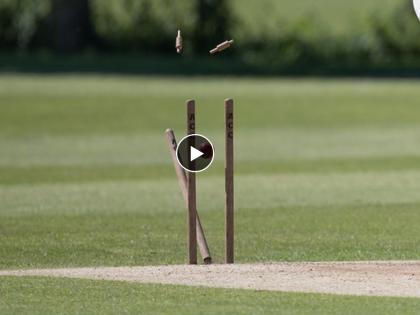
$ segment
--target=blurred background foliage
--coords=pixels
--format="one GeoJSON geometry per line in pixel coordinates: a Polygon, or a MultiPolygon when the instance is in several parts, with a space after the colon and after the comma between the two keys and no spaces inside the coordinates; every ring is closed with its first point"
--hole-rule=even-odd
{"type": "MultiPolygon", "coordinates": [[[[239,71],[258,74],[341,72],[354,72],[389,69],[402,73],[408,69],[420,69],[420,24],[414,13],[411,0],[392,1],[388,0],[357,0],[347,3],[330,0],[311,1],[273,0],[184,0],[180,1],[160,0],[0,0],[0,50],[3,56],[24,56],[41,52],[54,56],[65,54],[122,55],[161,56],[160,58],[174,58],[174,37],[178,28],[183,30],[185,46],[184,58],[199,58],[208,54],[208,50],[223,40],[235,38],[235,47],[223,54],[223,58],[234,60],[221,66],[227,73],[239,71]]],[[[203,64],[204,73],[216,68],[203,64]]],[[[0,67],[4,68],[5,60],[1,58],[0,67]]],[[[195,67],[201,63],[191,63],[195,67]]],[[[9,64],[14,62],[9,58],[9,64]]]]}

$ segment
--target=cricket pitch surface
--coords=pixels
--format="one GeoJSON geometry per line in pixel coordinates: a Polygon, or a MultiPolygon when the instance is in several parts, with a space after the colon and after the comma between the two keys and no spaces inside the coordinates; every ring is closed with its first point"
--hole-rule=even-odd
{"type": "Polygon", "coordinates": [[[0,276],[39,276],[77,278],[100,280],[127,281],[132,282],[225,288],[295,292],[318,293],[348,295],[409,297],[420,297],[420,261],[372,261],[368,262],[324,262],[249,264],[219,265],[185,265],[130,267],[101,267],[50,269],[20,270],[10,270],[0,271],[0,276]]]}

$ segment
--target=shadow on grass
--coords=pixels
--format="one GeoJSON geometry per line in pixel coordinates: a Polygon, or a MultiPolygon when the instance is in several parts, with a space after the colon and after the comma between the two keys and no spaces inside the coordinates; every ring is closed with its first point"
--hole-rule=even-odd
{"type": "Polygon", "coordinates": [[[272,65],[268,62],[258,63],[248,62],[232,56],[200,57],[137,54],[133,53],[127,54],[98,54],[92,53],[61,55],[46,53],[19,54],[2,52],[0,56],[0,73],[27,73],[42,74],[65,73],[92,73],[134,75],[235,75],[262,76],[318,76],[343,77],[416,78],[420,77],[420,66],[405,66],[388,64],[372,65],[366,65],[358,64],[352,65],[336,63],[326,64],[309,64],[305,63],[289,65],[272,65]]]}

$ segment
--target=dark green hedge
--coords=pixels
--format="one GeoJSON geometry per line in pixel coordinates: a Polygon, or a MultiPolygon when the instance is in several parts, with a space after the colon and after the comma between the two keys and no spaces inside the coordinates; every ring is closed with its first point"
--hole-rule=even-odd
{"type": "Polygon", "coordinates": [[[220,40],[232,36],[230,30],[234,20],[231,15],[228,0],[184,0],[180,1],[166,0],[16,0],[0,0],[0,49],[27,51],[41,49],[79,51],[86,49],[94,49],[104,51],[172,52],[174,47],[174,37],[178,28],[183,30],[187,49],[187,53],[203,53],[220,40]],[[57,47],[57,41],[69,39],[76,40],[73,47],[57,47]],[[82,37],[77,41],[76,36],[82,37]]]}
{"type": "Polygon", "coordinates": [[[174,54],[174,38],[177,28],[183,29],[186,50],[184,57],[194,58],[208,54],[209,48],[218,42],[233,36],[240,39],[225,55],[246,66],[253,71],[267,74],[288,73],[312,73],[370,69],[397,69],[418,68],[420,64],[420,23],[413,12],[411,0],[404,0],[394,12],[378,15],[372,14],[370,25],[365,33],[356,33],[344,36],[335,35],[314,18],[307,18],[291,23],[279,24],[278,31],[269,35],[247,36],[245,27],[240,26],[247,21],[240,21],[232,11],[229,0],[106,0],[0,0],[0,51],[51,51],[124,53],[157,54],[174,54]]]}

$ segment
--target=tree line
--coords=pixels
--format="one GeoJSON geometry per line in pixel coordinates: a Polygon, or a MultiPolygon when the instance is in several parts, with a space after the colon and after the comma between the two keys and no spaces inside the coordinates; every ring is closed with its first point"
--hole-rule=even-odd
{"type": "Polygon", "coordinates": [[[285,73],[311,73],[320,70],[333,72],[337,69],[402,69],[411,68],[420,69],[420,24],[413,11],[411,0],[405,0],[392,12],[380,15],[372,15],[369,26],[365,33],[356,33],[343,36],[328,32],[325,27],[320,27],[320,21],[313,18],[307,18],[282,25],[278,32],[268,34],[248,35],[246,31],[246,21],[242,21],[237,18],[229,0],[106,0],[0,0],[0,51],[19,52],[47,51],[63,53],[79,53],[84,51],[117,53],[174,54],[174,41],[177,29],[183,29],[186,56],[200,56],[208,54],[208,50],[216,44],[233,36],[241,38],[223,56],[232,57],[249,67],[251,72],[268,74],[285,73]]]}

